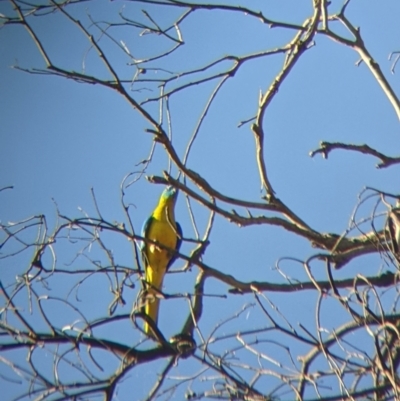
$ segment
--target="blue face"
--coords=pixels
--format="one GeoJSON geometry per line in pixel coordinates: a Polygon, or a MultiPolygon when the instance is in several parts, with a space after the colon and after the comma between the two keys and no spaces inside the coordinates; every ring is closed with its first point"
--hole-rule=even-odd
{"type": "Polygon", "coordinates": [[[171,186],[167,186],[164,190],[162,194],[162,197],[168,199],[173,197],[177,195],[177,190],[175,188],[171,186]]]}

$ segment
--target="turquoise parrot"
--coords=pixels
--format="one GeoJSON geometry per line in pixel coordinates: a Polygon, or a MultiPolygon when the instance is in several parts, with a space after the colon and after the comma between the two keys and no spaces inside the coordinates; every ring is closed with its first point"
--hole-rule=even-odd
{"type": "MultiPolygon", "coordinates": [[[[142,230],[142,237],[156,242],[163,246],[161,247],[153,243],[142,241],[141,250],[145,273],[146,288],[148,296],[145,307],[145,312],[157,325],[159,306],[159,299],[156,294],[161,290],[165,273],[175,260],[177,256],[174,251],[178,252],[182,242],[182,231],[180,226],[175,220],[175,205],[178,193],[174,187],[168,185],[162,193],[158,203],[150,216],[144,223],[142,230]]],[[[148,335],[151,331],[149,325],[145,322],[144,329],[148,335]]]]}

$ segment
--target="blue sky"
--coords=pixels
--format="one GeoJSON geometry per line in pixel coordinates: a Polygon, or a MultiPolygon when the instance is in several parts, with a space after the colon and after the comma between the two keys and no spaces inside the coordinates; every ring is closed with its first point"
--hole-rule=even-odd
{"type": "MultiPolygon", "coordinates": [[[[102,213],[108,220],[121,222],[125,219],[120,203],[120,184],[127,174],[140,170],[140,162],[148,157],[153,137],[144,130],[150,127],[121,96],[107,88],[79,83],[53,76],[28,74],[12,67],[44,68],[43,60],[23,26],[4,26],[0,31],[0,90],[1,94],[0,169],[0,188],[13,185],[13,189],[0,192],[0,218],[2,222],[15,221],[34,215],[46,214],[51,228],[55,223],[56,212],[53,199],[62,213],[74,217],[95,213],[91,192],[92,187],[102,213]]],[[[373,157],[342,151],[333,152],[327,160],[307,156],[322,140],[369,145],[391,156],[399,154],[399,124],[394,110],[365,65],[355,66],[359,56],[354,52],[319,34],[313,47],[301,58],[268,109],[264,123],[266,134],[265,155],[270,179],[278,196],[316,230],[341,234],[346,230],[359,193],[367,186],[399,194],[400,166],[379,170],[373,157]]],[[[225,84],[203,124],[188,161],[188,167],[198,172],[215,188],[226,195],[259,202],[262,195],[255,157],[254,139],[249,124],[237,129],[238,123],[255,115],[260,90],[264,93],[282,65],[283,55],[248,62],[225,84]]],[[[227,54],[243,55],[284,45],[295,33],[276,28],[270,29],[255,19],[240,14],[202,11],[185,20],[180,27],[186,44],[169,58],[146,65],[149,70],[145,77],[169,76],[167,71],[149,69],[157,67],[172,71],[185,70],[203,65],[227,54]]],[[[217,215],[204,262],[243,281],[286,282],[273,267],[280,257],[307,258],[316,251],[304,240],[273,226],[254,226],[239,228],[217,215]]],[[[396,92],[399,87],[399,69],[391,75],[388,55],[399,48],[400,27],[398,21],[400,6],[396,0],[364,2],[353,0],[348,7],[348,19],[360,27],[366,45],[396,92]]],[[[56,65],[105,78],[110,77],[84,36],[59,14],[32,19],[32,23],[56,65]]],[[[200,115],[215,85],[215,81],[183,91],[170,99],[174,144],[179,155],[183,155],[200,115]]],[[[267,294],[290,320],[315,327],[315,293],[304,292],[300,294],[267,294]]],[[[151,184],[143,177],[127,190],[127,200],[132,204],[131,217],[137,232],[156,203],[162,187],[151,184]]],[[[78,291],[82,301],[76,304],[92,317],[105,316],[111,299],[107,281],[95,277],[86,280],[78,291]]],[[[311,1],[275,1],[239,3],[261,11],[270,18],[300,24],[309,13],[311,1]]],[[[207,298],[201,328],[207,336],[214,326],[254,300],[250,297],[230,296],[226,298],[207,298]]],[[[131,17],[146,19],[139,13],[144,4],[94,1],[74,8],[73,13],[88,24],[87,13],[98,19],[116,20],[119,9],[131,17]]],[[[169,44],[151,35],[139,37],[140,30],[114,29],[116,38],[123,41],[137,58],[152,56],[169,44]]],[[[183,299],[175,299],[162,304],[159,324],[167,337],[178,332],[189,311],[183,299]]],[[[372,255],[353,262],[337,273],[337,278],[376,273],[383,264],[378,255],[372,255]]],[[[170,293],[192,292],[197,270],[167,276],[164,289],[170,293]]],[[[121,75],[131,79],[135,72],[127,57],[103,38],[100,42],[121,75]]],[[[133,266],[132,250],[125,240],[105,236],[120,263],[133,266]]],[[[146,175],[161,175],[168,167],[168,161],[161,147],[157,147],[146,175]]],[[[176,213],[187,237],[194,238],[185,199],[180,195],[176,213]]],[[[26,264],[15,265],[0,265],[0,280],[10,288],[16,275],[26,270],[26,264]]],[[[147,8],[154,18],[167,26],[181,11],[154,6],[147,8]]],[[[140,100],[157,95],[156,87],[143,82],[132,95],[140,100]]],[[[300,280],[308,279],[300,264],[288,262],[283,263],[286,273],[300,280]]],[[[227,295],[228,287],[211,279],[207,284],[207,294],[227,295]]],[[[60,245],[60,267],[72,262],[75,248],[60,245]]],[[[53,280],[52,292],[68,294],[74,282],[53,280]]],[[[204,231],[208,215],[201,207],[194,205],[200,229],[204,231]]],[[[155,380],[144,368],[133,371],[131,381],[149,375],[147,386],[155,380]]],[[[136,289],[126,294],[128,302],[118,313],[128,313],[137,294],[136,289]]],[[[123,343],[130,328],[125,326],[118,333],[113,329],[104,335],[121,337],[123,343]]],[[[261,312],[252,308],[239,324],[244,326],[261,312]]],[[[157,119],[158,105],[155,101],[145,107],[157,119]]],[[[0,14],[10,14],[10,3],[0,2],[0,14]]],[[[79,258],[70,268],[85,268],[85,260],[79,258]]],[[[67,313],[60,320],[60,326],[67,324],[74,316],[67,313]]],[[[374,205],[370,201],[362,212],[368,217],[374,205]]],[[[338,309],[327,301],[327,315],[338,309]]],[[[49,306],[49,313],[58,313],[55,302],[49,306]]],[[[189,243],[183,246],[183,252],[189,253],[193,246],[189,243]]],[[[339,320],[326,322],[328,329],[338,324],[339,320]]],[[[185,371],[188,361],[176,368],[185,371]]],[[[332,10],[337,9],[340,2],[332,2],[332,10]]],[[[187,81],[183,77],[170,87],[187,81]]],[[[316,276],[323,278],[325,272],[317,271],[316,276]]]]}

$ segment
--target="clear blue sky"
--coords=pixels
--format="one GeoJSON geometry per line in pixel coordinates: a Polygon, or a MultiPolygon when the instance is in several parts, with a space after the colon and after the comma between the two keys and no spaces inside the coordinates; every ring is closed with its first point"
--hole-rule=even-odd
{"type": "MultiPolygon", "coordinates": [[[[95,213],[90,188],[94,189],[102,214],[110,221],[124,221],[119,189],[125,175],[141,168],[137,165],[149,155],[153,137],[143,130],[150,127],[123,98],[109,89],[52,76],[28,74],[11,67],[44,68],[44,62],[23,26],[4,26],[0,31],[0,188],[12,185],[14,189],[0,192],[0,218],[2,222],[14,221],[38,214],[46,214],[52,227],[56,213],[53,198],[63,214],[76,217],[95,213]]],[[[326,160],[307,156],[322,140],[369,145],[391,156],[399,155],[399,122],[389,102],[365,65],[356,66],[357,53],[319,35],[314,47],[307,52],[293,70],[268,110],[265,118],[267,169],[277,195],[316,230],[341,234],[347,227],[359,193],[366,186],[399,194],[400,166],[378,170],[372,157],[337,150],[326,160]]],[[[237,129],[238,122],[255,116],[260,89],[264,93],[282,64],[282,55],[247,63],[223,88],[202,127],[189,159],[188,167],[200,173],[215,188],[226,195],[258,202],[262,196],[254,154],[254,140],[249,124],[237,129]]],[[[308,243],[276,227],[262,226],[239,228],[217,216],[204,262],[243,281],[286,282],[273,268],[279,257],[307,258],[315,252],[308,243]]],[[[294,35],[276,28],[272,29],[241,13],[197,12],[181,25],[186,45],[169,59],[150,64],[173,71],[195,68],[227,54],[243,55],[281,45],[294,35]]],[[[400,84],[400,66],[394,75],[390,73],[389,53],[400,49],[400,5],[397,1],[367,2],[353,0],[348,9],[348,18],[360,27],[366,45],[396,91],[400,84]]],[[[85,61],[85,71],[104,78],[109,77],[88,43],[61,15],[33,19],[33,23],[56,65],[82,72],[85,61]]],[[[215,85],[215,81],[201,86],[196,86],[171,98],[174,143],[178,152],[182,156],[201,112],[215,85]]],[[[295,325],[299,320],[305,325],[314,326],[315,293],[271,294],[271,298],[295,325]]],[[[239,4],[260,10],[271,19],[301,23],[310,12],[311,1],[246,1],[239,4]]],[[[127,198],[133,205],[132,218],[137,231],[156,203],[162,188],[147,182],[144,177],[128,189],[127,198]]],[[[227,299],[206,298],[202,328],[206,337],[215,325],[230,316],[253,298],[229,295],[227,299]]],[[[92,318],[106,315],[109,302],[108,283],[92,277],[78,290],[83,303],[76,302],[92,318]],[[100,299],[97,294],[102,292],[106,295],[100,299]]],[[[167,337],[179,331],[188,311],[184,300],[172,300],[162,304],[159,324],[167,337]]],[[[117,39],[124,40],[137,59],[155,54],[164,44],[160,38],[138,37],[139,31],[123,36],[115,31],[117,39]]],[[[87,11],[97,19],[116,20],[124,2],[94,2],[75,8],[74,13],[87,23],[87,11]]],[[[197,270],[188,273],[167,276],[164,289],[169,293],[192,292],[197,270]]],[[[351,277],[357,273],[369,274],[378,271],[379,259],[374,256],[355,262],[338,273],[338,277],[351,277]],[[364,260],[372,261],[369,271],[364,260]]],[[[110,58],[124,77],[133,78],[134,70],[123,56],[104,39],[110,58]]],[[[109,238],[118,261],[133,266],[131,250],[125,241],[109,238]]],[[[26,266],[3,263],[0,267],[0,280],[9,287],[26,266]]],[[[186,237],[195,238],[185,202],[181,195],[176,212],[186,237]]],[[[158,147],[146,174],[162,175],[168,164],[162,149],[158,147]]],[[[167,25],[179,14],[178,10],[169,11],[159,6],[147,8],[158,22],[167,25]]],[[[300,265],[288,262],[284,265],[289,276],[305,280],[306,276],[300,265]]],[[[210,279],[206,289],[209,294],[227,295],[227,286],[210,279]]],[[[138,19],[144,5],[128,3],[123,12],[138,19]]],[[[55,281],[52,290],[66,295],[73,284],[55,281]]],[[[129,380],[148,379],[149,386],[155,377],[138,369],[129,380]]],[[[157,95],[157,91],[147,91],[145,82],[135,95],[140,99],[157,95]]],[[[126,296],[129,303],[118,312],[128,314],[136,294],[134,290],[126,296]]],[[[204,231],[207,215],[198,208],[199,227],[204,231]]],[[[60,265],[73,259],[74,253],[61,251],[60,265]]],[[[8,14],[12,8],[7,2],[0,2],[0,13],[8,14]]],[[[158,106],[154,102],[147,108],[154,116],[158,115],[158,106]]],[[[68,314],[60,322],[61,327],[76,317],[68,314]]],[[[126,333],[119,331],[116,339],[126,343],[126,333]]],[[[182,252],[190,252],[192,244],[185,244],[182,252]]],[[[86,261],[82,258],[74,267],[84,267],[86,261]]],[[[145,77],[157,77],[150,70],[145,77]]],[[[341,2],[332,2],[333,10],[341,2]]],[[[177,370],[183,372],[186,361],[177,370]]]]}

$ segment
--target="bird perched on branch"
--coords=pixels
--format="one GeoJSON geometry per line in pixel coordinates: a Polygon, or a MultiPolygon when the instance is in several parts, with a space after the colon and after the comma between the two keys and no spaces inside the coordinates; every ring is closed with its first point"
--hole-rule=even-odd
{"type": "MultiPolygon", "coordinates": [[[[145,312],[157,325],[159,305],[159,298],[156,294],[161,291],[164,275],[177,257],[175,252],[179,251],[182,240],[182,231],[180,226],[175,220],[175,215],[174,210],[178,192],[173,186],[167,186],[162,193],[158,203],[150,216],[145,222],[142,229],[142,237],[148,240],[157,242],[157,244],[145,241],[142,242],[141,250],[143,263],[144,263],[147,297],[145,308],[145,312]]],[[[147,334],[151,334],[149,325],[145,323],[144,329],[147,334]]]]}
{"type": "Polygon", "coordinates": [[[392,251],[397,260],[400,262],[400,201],[397,201],[396,206],[390,211],[388,219],[388,227],[391,240],[392,251]]]}

